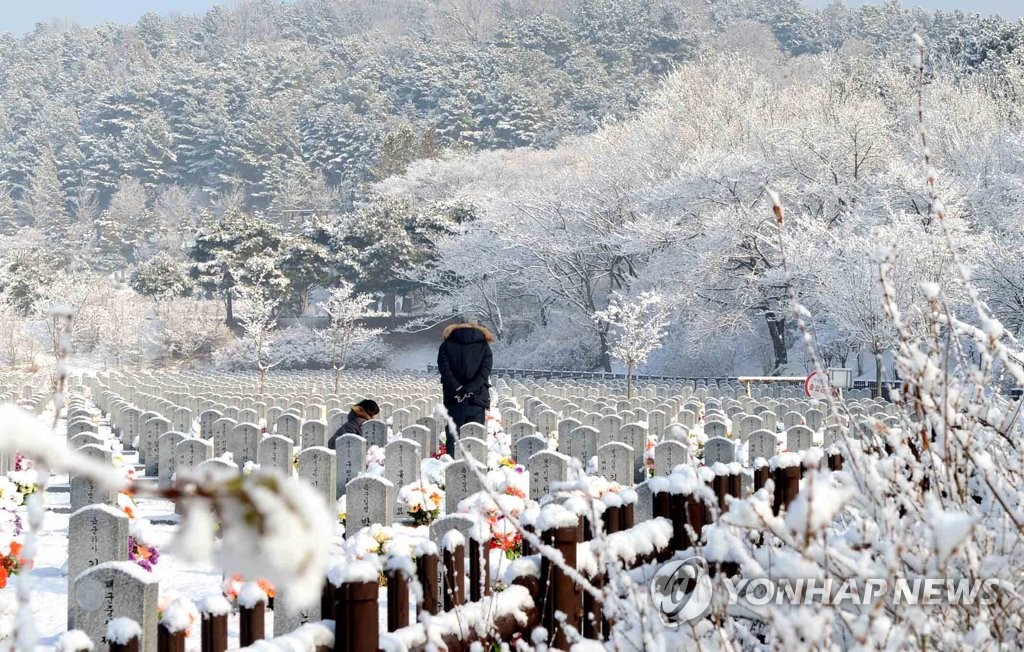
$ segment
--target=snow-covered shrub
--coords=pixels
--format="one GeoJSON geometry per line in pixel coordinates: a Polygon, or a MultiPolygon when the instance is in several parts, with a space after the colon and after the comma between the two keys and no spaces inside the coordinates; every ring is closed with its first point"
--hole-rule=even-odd
{"type": "MultiPolygon", "coordinates": [[[[332,369],[333,363],[327,331],[298,326],[277,331],[268,345],[268,358],[281,361],[275,368],[284,370],[301,369],[332,369]]],[[[250,339],[238,338],[214,354],[214,362],[218,368],[228,371],[254,370],[254,345],[250,339]]],[[[388,346],[378,339],[356,345],[349,353],[347,367],[375,369],[386,365],[390,351],[388,346]]]]}
{"type": "Polygon", "coordinates": [[[223,309],[221,302],[186,298],[176,298],[160,302],[156,316],[157,326],[152,341],[154,348],[154,356],[157,362],[165,363],[176,360],[184,360],[188,361],[209,359],[214,353],[231,341],[231,333],[224,324],[223,309]]]}
{"type": "Polygon", "coordinates": [[[592,324],[577,324],[568,319],[553,314],[546,325],[537,325],[536,329],[527,336],[510,342],[499,341],[494,345],[495,367],[511,367],[529,369],[594,369],[600,365],[600,352],[592,339],[581,335],[588,329],[592,330],[596,327],[592,324]]]}

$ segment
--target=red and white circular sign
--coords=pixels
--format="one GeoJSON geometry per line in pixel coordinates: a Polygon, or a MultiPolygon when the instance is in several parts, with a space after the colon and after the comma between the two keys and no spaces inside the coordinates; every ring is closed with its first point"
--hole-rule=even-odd
{"type": "Polygon", "coordinates": [[[827,372],[817,370],[810,373],[807,377],[804,385],[805,395],[811,398],[822,399],[835,395],[835,390],[832,386],[827,372]]]}

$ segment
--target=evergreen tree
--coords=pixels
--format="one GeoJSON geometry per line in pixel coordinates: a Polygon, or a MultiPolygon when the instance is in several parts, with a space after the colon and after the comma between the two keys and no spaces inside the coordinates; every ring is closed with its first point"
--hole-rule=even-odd
{"type": "Polygon", "coordinates": [[[418,283],[408,279],[402,271],[429,264],[435,255],[433,238],[451,228],[452,224],[447,214],[436,211],[418,209],[406,199],[381,194],[338,225],[332,245],[335,250],[344,249],[354,253],[357,272],[353,280],[358,291],[384,295],[390,304],[398,296],[406,295],[419,287],[418,283]]]}
{"type": "Polygon", "coordinates": [[[145,189],[139,180],[125,176],[121,180],[108,208],[97,219],[95,228],[98,252],[101,259],[110,268],[116,268],[138,259],[148,243],[158,235],[155,229],[155,224],[147,204],[147,198],[145,189]]]}
{"type": "Polygon", "coordinates": [[[65,207],[65,198],[59,179],[57,167],[52,152],[49,148],[44,148],[40,153],[38,161],[33,171],[23,203],[23,210],[36,228],[49,238],[56,241],[63,241],[67,236],[71,227],[71,222],[65,207]]]}
{"type": "Polygon", "coordinates": [[[133,127],[124,137],[123,156],[126,162],[124,166],[125,173],[140,180],[147,189],[151,190],[161,185],[174,182],[174,165],[176,158],[168,123],[158,114],[149,117],[133,127]]]}
{"type": "Polygon", "coordinates": [[[10,187],[5,182],[0,182],[0,235],[13,235],[17,233],[19,226],[17,216],[17,210],[11,195],[10,187]]]}
{"type": "Polygon", "coordinates": [[[161,252],[137,267],[131,276],[130,285],[139,294],[160,299],[188,296],[192,290],[192,283],[183,265],[169,255],[161,252]]]}
{"type": "Polygon", "coordinates": [[[237,326],[233,303],[233,293],[237,287],[251,284],[255,281],[247,264],[250,260],[275,261],[260,270],[264,284],[271,288],[287,287],[287,279],[282,272],[280,262],[284,252],[284,241],[277,228],[267,221],[247,215],[238,210],[232,210],[213,226],[199,231],[188,252],[191,262],[189,273],[199,287],[210,295],[222,297],[225,303],[226,323],[233,328],[237,326]]]}

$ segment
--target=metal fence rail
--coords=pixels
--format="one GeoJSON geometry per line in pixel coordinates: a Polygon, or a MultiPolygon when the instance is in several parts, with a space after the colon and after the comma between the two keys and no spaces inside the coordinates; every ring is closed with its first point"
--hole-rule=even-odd
{"type": "MultiPolygon", "coordinates": [[[[491,371],[493,376],[504,376],[514,378],[573,379],[580,380],[626,380],[626,374],[620,373],[593,371],[523,369],[512,368],[496,368],[491,371]]],[[[638,374],[633,376],[634,380],[645,381],[702,382],[720,384],[741,384],[740,376],[671,376],[638,374]]],[[[875,387],[875,380],[853,380],[854,389],[871,389],[875,387]]],[[[882,385],[888,387],[897,387],[901,382],[897,380],[883,380],[882,385]]],[[[427,373],[437,373],[439,368],[434,364],[427,364],[427,373]]],[[[796,376],[791,379],[787,378],[785,382],[796,382],[796,376]]],[[[803,381],[802,377],[798,380],[803,381]]]]}

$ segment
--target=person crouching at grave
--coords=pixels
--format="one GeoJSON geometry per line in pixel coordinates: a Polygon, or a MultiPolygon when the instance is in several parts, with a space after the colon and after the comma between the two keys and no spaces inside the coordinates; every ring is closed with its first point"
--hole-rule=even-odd
{"type": "Polygon", "coordinates": [[[328,442],[328,448],[334,449],[336,440],[341,436],[347,434],[352,434],[363,436],[362,427],[365,422],[374,418],[380,413],[379,405],[374,401],[369,399],[365,399],[354,405],[348,414],[346,422],[334,433],[328,442]]]}
{"type": "MultiPolygon", "coordinates": [[[[471,422],[485,424],[485,411],[490,406],[489,377],[492,367],[492,355],[490,344],[495,339],[488,329],[476,323],[467,322],[449,325],[445,330],[438,354],[438,368],[440,372],[444,405],[456,428],[471,422]]],[[[450,433],[449,450],[458,432],[450,433]]]]}

